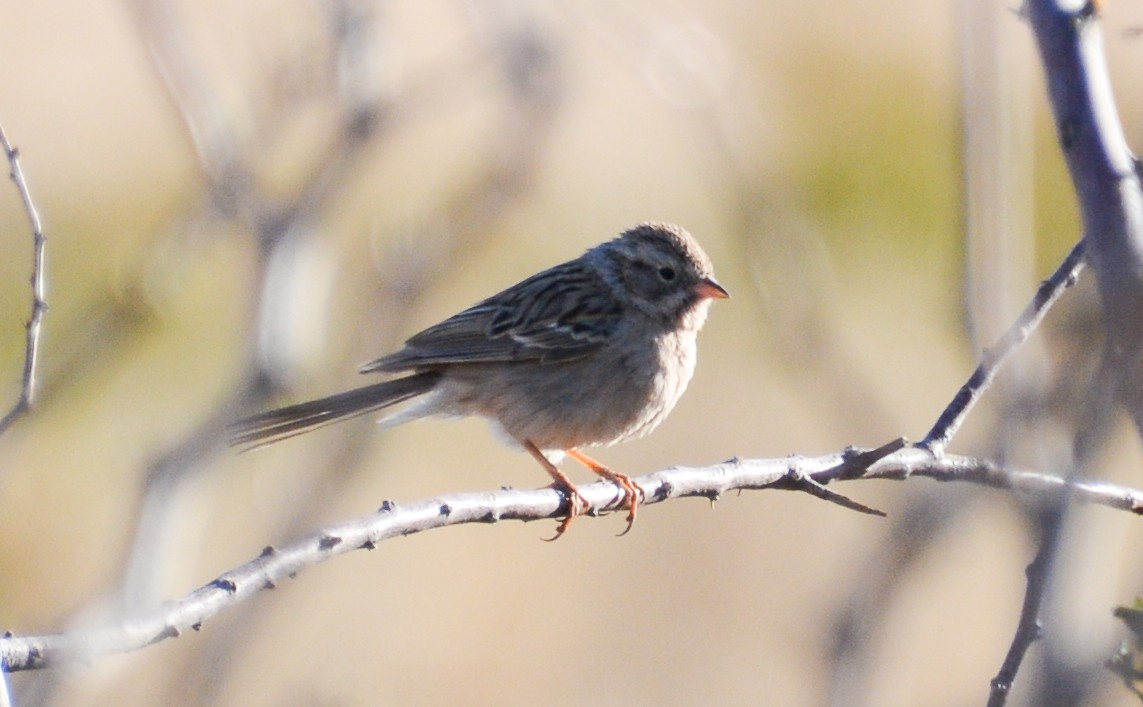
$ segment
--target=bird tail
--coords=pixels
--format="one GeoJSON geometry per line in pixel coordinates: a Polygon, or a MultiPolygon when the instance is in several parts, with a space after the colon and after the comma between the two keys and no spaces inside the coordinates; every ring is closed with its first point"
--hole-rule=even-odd
{"type": "Polygon", "coordinates": [[[438,372],[423,372],[406,377],[361,387],[327,397],[267,411],[239,420],[229,428],[230,444],[260,446],[285,439],[322,426],[382,409],[405,401],[429,391],[435,386],[441,376],[438,372]]]}

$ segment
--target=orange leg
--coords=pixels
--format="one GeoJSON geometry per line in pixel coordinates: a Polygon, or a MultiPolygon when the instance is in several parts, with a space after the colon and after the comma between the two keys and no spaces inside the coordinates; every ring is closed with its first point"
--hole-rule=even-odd
{"type": "Polygon", "coordinates": [[[554,480],[554,485],[565,492],[568,497],[568,515],[562,520],[557,528],[556,535],[545,540],[549,542],[559,539],[566,531],[575,517],[582,514],[590,509],[590,505],[567,476],[546,457],[532,442],[525,440],[523,446],[544,468],[554,480]]]}
{"type": "Polygon", "coordinates": [[[619,485],[624,494],[625,504],[629,511],[627,518],[627,527],[619,536],[627,534],[631,529],[635,521],[638,505],[645,496],[641,488],[636,485],[629,476],[612,470],[574,448],[566,450],[568,454],[598,475],[619,485]]]}

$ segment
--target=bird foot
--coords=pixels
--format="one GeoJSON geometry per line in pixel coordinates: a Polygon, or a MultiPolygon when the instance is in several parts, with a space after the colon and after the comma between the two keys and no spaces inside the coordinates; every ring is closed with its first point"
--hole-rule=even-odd
{"type": "Polygon", "coordinates": [[[557,482],[553,487],[564,492],[568,500],[568,514],[561,520],[553,537],[547,538],[541,538],[546,542],[552,542],[562,537],[576,517],[591,511],[591,506],[574,485],[557,482]]]}
{"type": "Polygon", "coordinates": [[[626,529],[616,536],[620,537],[626,535],[632,528],[636,518],[638,506],[645,500],[646,496],[642,489],[626,474],[614,471],[576,449],[568,449],[568,454],[596,474],[617,484],[620,488],[625,498],[620,508],[628,508],[627,523],[626,529]]]}

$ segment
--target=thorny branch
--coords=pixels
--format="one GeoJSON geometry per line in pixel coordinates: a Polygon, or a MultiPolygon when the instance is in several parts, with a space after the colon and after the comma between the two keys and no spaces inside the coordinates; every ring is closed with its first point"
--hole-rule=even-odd
{"type": "Polygon", "coordinates": [[[19,150],[13,146],[0,125],[0,144],[3,148],[10,166],[10,177],[15,184],[32,229],[34,257],[31,279],[32,295],[32,310],[27,325],[24,368],[20,398],[13,408],[0,420],[0,434],[4,433],[18,417],[30,410],[36,399],[36,378],[42,320],[47,307],[45,296],[44,256],[46,239],[44,235],[40,218],[30,193],[21,167],[19,150]]]}
{"type": "MultiPolygon", "coordinates": [[[[504,488],[497,491],[447,495],[402,506],[389,502],[368,516],[325,527],[279,548],[267,547],[257,558],[226,572],[187,596],[106,627],[54,635],[0,638],[0,669],[7,672],[50,667],[139,649],[180,634],[187,629],[199,630],[205,621],[222,611],[319,563],[354,550],[372,549],[385,540],[452,525],[517,520],[525,521],[558,518],[565,512],[566,497],[553,488],[526,490],[504,488]]],[[[645,491],[647,505],[684,497],[703,497],[713,501],[734,490],[789,489],[806,490],[803,479],[821,485],[853,473],[848,462],[865,452],[850,450],[820,457],[739,460],[698,468],[676,467],[633,479],[645,491]]],[[[1059,499],[1066,483],[1062,478],[1003,468],[985,460],[947,455],[937,460],[922,450],[904,449],[874,463],[859,478],[903,480],[916,476],[1008,489],[1035,498],[1059,499]]],[[[1142,513],[1143,491],[1104,483],[1079,481],[1071,485],[1068,500],[1142,513]]],[[[579,488],[594,509],[616,510],[624,498],[616,484],[601,481],[579,488]]]]}

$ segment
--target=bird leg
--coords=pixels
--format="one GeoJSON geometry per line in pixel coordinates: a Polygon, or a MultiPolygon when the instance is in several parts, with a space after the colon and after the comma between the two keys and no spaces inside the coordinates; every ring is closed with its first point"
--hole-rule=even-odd
{"type": "Polygon", "coordinates": [[[532,442],[525,440],[523,446],[544,468],[554,480],[554,486],[565,492],[568,498],[568,515],[560,522],[554,537],[544,539],[549,542],[559,539],[570,525],[574,518],[590,510],[591,506],[568,477],[545,456],[532,442]]]}
{"type": "Polygon", "coordinates": [[[624,495],[625,504],[629,511],[627,518],[627,527],[619,536],[626,535],[631,529],[635,521],[638,505],[645,496],[643,490],[633,482],[629,476],[623,473],[615,472],[576,449],[573,448],[566,450],[569,455],[598,475],[614,482],[620,487],[624,495]]]}

